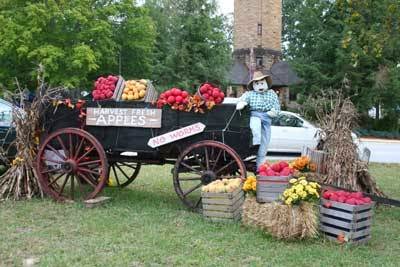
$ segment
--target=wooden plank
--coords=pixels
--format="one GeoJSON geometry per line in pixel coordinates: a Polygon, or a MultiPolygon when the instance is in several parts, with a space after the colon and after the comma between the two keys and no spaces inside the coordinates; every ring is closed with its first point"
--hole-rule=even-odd
{"type": "Polygon", "coordinates": [[[372,217],[373,213],[373,212],[374,211],[370,210],[365,212],[359,213],[354,214],[354,220],[358,222],[361,219],[368,218],[372,217]]]}
{"type": "Polygon", "coordinates": [[[244,198],[244,195],[242,194],[237,194],[235,198],[231,199],[225,198],[202,198],[202,203],[205,204],[210,204],[227,205],[232,205],[238,201],[239,199],[244,198]]]}
{"type": "Polygon", "coordinates": [[[147,128],[161,128],[162,109],[135,108],[98,108],[88,107],[87,110],[86,125],[91,126],[101,126],[105,127],[110,126],[130,127],[147,128]]]}
{"type": "Polygon", "coordinates": [[[334,216],[339,218],[343,218],[349,220],[354,220],[353,213],[348,213],[331,209],[326,208],[322,206],[320,206],[320,213],[323,214],[334,216]]]}
{"type": "Polygon", "coordinates": [[[260,183],[256,185],[261,188],[282,188],[287,189],[288,185],[287,184],[277,183],[260,183]]]}
{"type": "Polygon", "coordinates": [[[372,207],[375,205],[372,203],[360,205],[351,205],[346,203],[336,202],[338,201],[333,201],[321,198],[321,202],[323,206],[325,203],[329,203],[333,205],[330,207],[332,207],[341,209],[356,213],[362,211],[372,209],[372,207]]]}
{"type": "Polygon", "coordinates": [[[363,236],[370,235],[371,231],[371,227],[368,227],[362,230],[352,232],[351,238],[354,239],[358,238],[363,236]]]}
{"type": "Polygon", "coordinates": [[[258,192],[262,193],[260,192],[271,193],[277,193],[282,194],[285,190],[287,188],[275,188],[263,187],[259,187],[261,188],[257,188],[257,194],[258,192]]]}
{"type": "Polygon", "coordinates": [[[268,181],[277,182],[289,182],[289,181],[291,178],[291,176],[257,176],[257,182],[270,182],[268,181]]]}
{"type": "Polygon", "coordinates": [[[227,205],[209,204],[203,203],[203,210],[214,211],[215,211],[234,212],[242,206],[244,202],[244,198],[240,198],[237,202],[232,205],[227,205]]]}
{"type": "MultiPolygon", "coordinates": [[[[367,243],[371,238],[371,236],[369,235],[367,236],[366,237],[359,240],[354,240],[350,239],[346,244],[353,245],[358,245],[367,243]]],[[[336,238],[338,237],[328,236],[330,235],[325,235],[325,239],[326,238],[332,241],[339,243],[338,239],[336,238]]]]}
{"type": "Polygon", "coordinates": [[[341,227],[352,230],[367,226],[371,226],[372,222],[372,220],[367,220],[360,222],[349,222],[338,219],[328,217],[321,215],[320,217],[320,221],[321,223],[325,223],[336,226],[341,227]]]}
{"type": "Polygon", "coordinates": [[[234,198],[239,194],[243,195],[243,191],[239,186],[239,188],[232,192],[224,193],[220,193],[206,192],[202,192],[202,198],[227,198],[231,199],[234,198]]]}

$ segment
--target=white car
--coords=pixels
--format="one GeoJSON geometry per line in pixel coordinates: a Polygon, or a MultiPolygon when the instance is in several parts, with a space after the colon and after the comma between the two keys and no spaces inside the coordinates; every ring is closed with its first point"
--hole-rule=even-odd
{"type": "Polygon", "coordinates": [[[298,114],[290,112],[285,111],[281,111],[277,117],[272,120],[271,135],[271,140],[267,150],[270,152],[277,152],[298,153],[302,153],[306,147],[315,148],[318,143],[320,137],[319,133],[321,130],[308,121],[303,118],[298,114]]]}
{"type": "Polygon", "coordinates": [[[2,99],[0,99],[0,127],[9,127],[11,126],[12,118],[12,104],[2,99]]]}
{"type": "MultiPolygon", "coordinates": [[[[303,153],[307,147],[311,148],[315,148],[323,134],[322,130],[296,113],[285,111],[281,111],[277,117],[272,120],[271,135],[271,139],[268,148],[268,152],[279,153],[303,153]]],[[[226,104],[235,104],[238,102],[238,98],[226,97],[223,103],[226,104]]],[[[357,146],[359,143],[357,136],[352,132],[352,137],[357,146]]]]}

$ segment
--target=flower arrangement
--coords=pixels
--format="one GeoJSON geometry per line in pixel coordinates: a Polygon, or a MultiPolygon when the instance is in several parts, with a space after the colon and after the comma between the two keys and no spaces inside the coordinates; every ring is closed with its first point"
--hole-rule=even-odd
{"type": "Polygon", "coordinates": [[[308,171],[314,172],[318,169],[317,168],[316,164],[312,163],[309,157],[307,156],[301,156],[293,161],[290,165],[290,167],[299,171],[304,172],[310,172],[308,171]]]}
{"type": "Polygon", "coordinates": [[[317,201],[320,197],[319,193],[320,187],[319,183],[313,182],[308,182],[305,177],[301,177],[297,179],[292,178],[289,182],[292,186],[283,192],[282,199],[286,205],[299,205],[302,201],[309,202],[317,201]]]}
{"type": "Polygon", "coordinates": [[[249,176],[245,181],[242,188],[246,193],[254,195],[256,194],[257,182],[256,177],[254,176],[249,176]]]}

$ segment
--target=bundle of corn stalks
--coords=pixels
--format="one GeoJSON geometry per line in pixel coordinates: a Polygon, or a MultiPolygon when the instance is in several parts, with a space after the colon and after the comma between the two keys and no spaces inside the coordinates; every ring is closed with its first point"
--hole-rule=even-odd
{"type": "Polygon", "coordinates": [[[317,227],[317,220],[316,211],[314,205],[311,203],[304,202],[298,206],[290,206],[275,202],[262,204],[257,202],[255,197],[247,197],[243,206],[242,220],[244,225],[255,227],[259,228],[277,238],[282,239],[299,239],[312,238],[316,237],[318,232],[317,227]]]}
{"type": "Polygon", "coordinates": [[[316,114],[319,124],[323,132],[323,140],[319,145],[318,149],[322,150],[327,153],[326,164],[327,174],[326,179],[322,182],[355,191],[360,191],[381,196],[385,194],[378,188],[374,179],[369,173],[367,164],[360,160],[357,146],[354,142],[352,136],[352,129],[355,129],[358,116],[357,111],[350,98],[344,97],[342,92],[339,91],[329,95],[325,95],[318,100],[314,102],[316,114]]]}
{"type": "Polygon", "coordinates": [[[10,167],[0,178],[0,200],[14,199],[12,200],[30,199],[35,196],[43,197],[43,193],[35,173],[34,164],[39,142],[39,137],[42,112],[47,105],[51,104],[56,97],[57,93],[64,89],[60,88],[47,88],[41,75],[39,81],[39,85],[36,91],[36,95],[32,102],[25,101],[25,94],[16,81],[17,88],[16,93],[12,93],[12,98],[20,100],[19,107],[14,106],[12,111],[13,119],[13,124],[16,134],[16,138],[13,144],[16,148],[17,152],[15,158],[12,162],[10,167]]]}

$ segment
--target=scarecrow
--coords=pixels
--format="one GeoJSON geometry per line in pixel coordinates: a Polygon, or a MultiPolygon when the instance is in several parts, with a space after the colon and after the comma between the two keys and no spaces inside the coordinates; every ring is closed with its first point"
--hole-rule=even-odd
{"type": "Polygon", "coordinates": [[[271,136],[271,122],[272,118],[276,117],[280,111],[280,106],[279,99],[276,93],[270,88],[272,84],[272,79],[269,75],[265,75],[260,72],[256,72],[252,80],[248,83],[247,87],[248,91],[241,96],[236,106],[236,110],[241,110],[248,105],[251,111],[250,126],[253,138],[252,145],[256,150],[258,148],[257,158],[256,163],[258,167],[265,162],[266,155],[271,136]]]}

